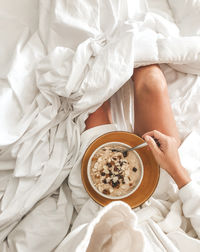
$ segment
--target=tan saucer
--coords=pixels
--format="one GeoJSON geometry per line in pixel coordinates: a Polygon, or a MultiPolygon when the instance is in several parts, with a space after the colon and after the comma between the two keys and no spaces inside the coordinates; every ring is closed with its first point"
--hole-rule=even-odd
{"type": "MultiPolygon", "coordinates": [[[[98,194],[91,186],[87,176],[87,166],[89,158],[94,151],[101,145],[108,142],[113,142],[115,141],[124,143],[134,147],[135,146],[140,144],[144,142],[144,140],[136,135],[132,133],[123,131],[113,131],[115,132],[110,132],[103,135],[99,137],[90,144],[85,153],[82,160],[81,174],[84,187],[92,199],[96,201],[100,205],[104,206],[115,200],[105,198],[98,194]]],[[[140,156],[142,160],[144,168],[144,173],[142,181],[140,185],[137,190],[127,197],[122,199],[121,200],[129,204],[131,208],[137,207],[144,203],[153,193],[157,186],[160,174],[160,169],[153,156],[153,155],[148,147],[144,147],[136,150],[140,156]]]]}

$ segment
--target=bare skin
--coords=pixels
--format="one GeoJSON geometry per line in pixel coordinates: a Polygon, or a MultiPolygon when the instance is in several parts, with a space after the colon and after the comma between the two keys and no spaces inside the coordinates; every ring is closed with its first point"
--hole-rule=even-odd
{"type": "MultiPolygon", "coordinates": [[[[173,114],[170,104],[168,93],[166,80],[159,66],[157,65],[151,65],[134,69],[134,73],[132,77],[134,81],[134,97],[135,123],[134,128],[135,134],[138,134],[140,136],[147,132],[155,129],[167,135],[172,136],[177,140],[178,144],[180,144],[180,140],[173,114]]],[[[110,105],[108,100],[104,104],[93,113],[89,115],[88,119],[86,121],[86,129],[88,129],[100,125],[112,123],[110,112],[110,105]]]]}
{"type": "Polygon", "coordinates": [[[96,111],[89,115],[89,116],[85,122],[86,124],[86,129],[92,128],[96,126],[107,124],[108,124],[112,123],[111,116],[110,105],[110,101],[108,100],[102,104],[96,111]]]}
{"type": "MultiPolygon", "coordinates": [[[[170,103],[168,93],[166,80],[159,66],[157,65],[151,65],[149,66],[141,67],[134,70],[134,74],[132,78],[134,82],[134,106],[135,118],[134,133],[142,137],[143,136],[147,142],[159,165],[170,174],[180,188],[190,182],[190,178],[186,170],[181,165],[178,153],[178,147],[181,143],[176,125],[170,103]],[[152,136],[158,139],[161,145],[160,148],[158,147],[152,137],[152,136]]],[[[102,106],[93,113],[89,115],[88,119],[86,121],[86,129],[101,125],[112,123],[109,101],[106,101],[102,106]]]]}
{"type": "Polygon", "coordinates": [[[174,180],[179,188],[179,189],[190,182],[191,180],[189,175],[185,168],[182,166],[180,160],[178,152],[178,146],[177,142],[175,138],[167,136],[156,130],[154,130],[143,135],[143,137],[148,144],[158,164],[169,173],[169,174],[174,180]],[[157,138],[160,144],[159,148],[152,137],[157,138]]]}
{"type": "Polygon", "coordinates": [[[180,140],[178,132],[171,107],[168,94],[167,83],[165,78],[159,66],[157,65],[151,65],[149,66],[141,67],[134,70],[133,78],[134,82],[134,99],[135,119],[134,132],[140,136],[147,132],[155,129],[167,135],[172,136],[177,140],[178,144],[180,144],[180,140]]]}

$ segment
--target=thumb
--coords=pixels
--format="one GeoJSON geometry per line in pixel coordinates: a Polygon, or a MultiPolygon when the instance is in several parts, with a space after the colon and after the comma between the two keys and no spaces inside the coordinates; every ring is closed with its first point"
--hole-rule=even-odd
{"type": "Polygon", "coordinates": [[[160,150],[157,145],[153,138],[152,137],[147,135],[146,137],[145,135],[145,140],[150,148],[152,152],[155,156],[159,154],[160,154],[160,150]]]}

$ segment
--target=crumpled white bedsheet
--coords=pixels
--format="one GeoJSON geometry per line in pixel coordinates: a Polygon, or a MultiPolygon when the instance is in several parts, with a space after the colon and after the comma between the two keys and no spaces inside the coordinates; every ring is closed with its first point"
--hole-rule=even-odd
{"type": "Polygon", "coordinates": [[[49,251],[55,248],[62,240],[68,232],[71,221],[73,222],[73,207],[71,201],[71,195],[66,179],[80,155],[80,136],[85,126],[84,122],[90,112],[95,111],[103,102],[114,94],[112,99],[113,117],[119,129],[131,130],[133,123],[133,100],[129,92],[132,88],[130,80],[124,87],[123,85],[132,75],[133,67],[154,63],[166,63],[170,65],[161,65],[168,81],[170,98],[177,123],[182,138],[186,137],[193,129],[198,132],[199,124],[200,107],[198,99],[200,91],[200,82],[198,74],[200,70],[199,15],[199,1],[193,1],[123,1],[110,1],[78,0],[72,1],[58,0],[50,1],[0,0],[0,25],[0,50],[1,54],[0,63],[0,213],[0,231],[1,251],[26,251],[29,241],[35,241],[30,244],[29,251],[42,250],[49,251]],[[16,234],[15,232],[27,220],[28,226],[16,234]],[[128,96],[130,103],[126,104],[122,100],[127,101],[128,96]],[[20,236],[15,240],[16,235],[20,236]]]}

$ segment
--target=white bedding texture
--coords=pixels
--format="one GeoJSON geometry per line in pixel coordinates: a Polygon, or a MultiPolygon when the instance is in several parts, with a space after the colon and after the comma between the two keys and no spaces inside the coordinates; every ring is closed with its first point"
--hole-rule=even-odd
{"type": "Polygon", "coordinates": [[[200,141],[200,0],[101,0],[0,0],[0,186],[0,252],[74,252],[80,252],[163,251],[200,252],[200,157],[199,151],[200,141]],[[87,147],[96,137],[113,130],[134,131],[133,83],[130,79],[135,68],[155,63],[159,64],[167,80],[170,100],[182,142],[179,150],[183,166],[188,170],[193,181],[179,191],[174,182],[162,168],[159,183],[152,197],[140,207],[132,210],[128,205],[120,201],[114,202],[103,208],[90,199],[83,186],[80,175],[81,159],[87,147]],[[89,113],[93,112],[111,96],[113,124],[98,127],[85,131],[85,121],[89,113]]]}

